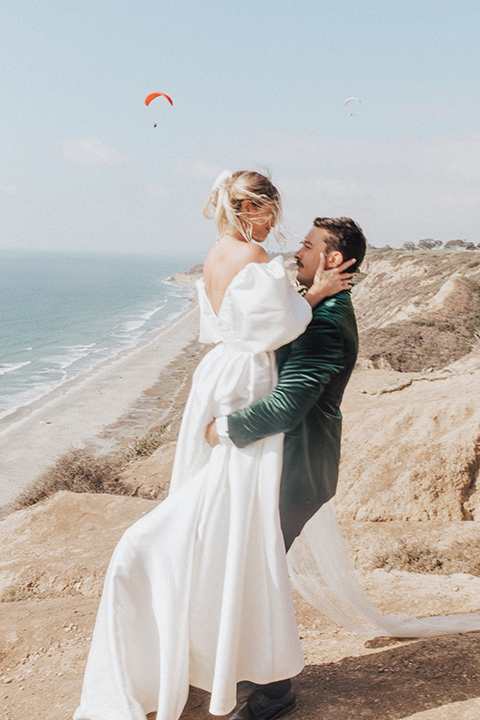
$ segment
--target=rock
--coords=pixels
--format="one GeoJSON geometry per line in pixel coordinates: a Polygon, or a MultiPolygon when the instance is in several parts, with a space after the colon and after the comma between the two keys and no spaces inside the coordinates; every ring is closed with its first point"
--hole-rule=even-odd
{"type": "Polygon", "coordinates": [[[392,373],[390,381],[385,371],[359,371],[352,377],[342,408],[344,418],[339,488],[335,499],[339,517],[371,521],[414,520],[480,520],[480,490],[478,483],[480,464],[480,406],[477,401],[480,389],[480,370],[478,366],[463,373],[459,369],[448,378],[433,380],[432,376],[392,373]],[[378,391],[396,382],[400,378],[414,378],[415,382],[394,392],[374,395],[362,394],[363,390],[378,391]]]}
{"type": "Polygon", "coordinates": [[[0,601],[14,601],[34,597],[56,597],[64,595],[82,595],[88,597],[100,597],[106,569],[114,547],[127,527],[156,506],[151,500],[109,495],[60,492],[44,502],[13,513],[0,523],[0,543],[2,550],[0,561],[0,601]]]}
{"type": "Polygon", "coordinates": [[[193,265],[188,271],[184,272],[174,273],[169,279],[170,281],[177,282],[191,286],[195,285],[195,282],[203,277],[203,265],[193,265]]]}

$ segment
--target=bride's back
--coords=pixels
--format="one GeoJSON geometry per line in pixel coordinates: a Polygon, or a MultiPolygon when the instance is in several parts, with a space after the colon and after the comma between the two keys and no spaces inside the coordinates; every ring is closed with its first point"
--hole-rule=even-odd
{"type": "Polygon", "coordinates": [[[204,216],[210,219],[215,219],[219,238],[217,245],[211,250],[205,262],[204,269],[205,289],[213,311],[218,314],[226,290],[234,277],[248,264],[268,262],[268,256],[264,249],[251,241],[264,242],[272,229],[278,240],[281,217],[281,203],[279,193],[268,177],[254,171],[238,171],[233,174],[225,170],[216,180],[204,210],[204,216]]]}
{"type": "Polygon", "coordinates": [[[253,262],[257,263],[268,262],[268,256],[265,250],[261,247],[243,240],[239,240],[229,237],[223,237],[209,252],[204,265],[204,274],[205,288],[212,308],[216,314],[219,312],[225,292],[233,279],[246,265],[253,262]]]}

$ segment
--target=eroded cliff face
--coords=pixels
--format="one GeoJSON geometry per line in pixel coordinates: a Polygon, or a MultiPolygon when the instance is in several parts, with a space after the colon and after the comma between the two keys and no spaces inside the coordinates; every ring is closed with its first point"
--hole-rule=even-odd
{"type": "MultiPolygon", "coordinates": [[[[352,294],[356,312],[360,339],[359,366],[377,369],[391,369],[403,372],[418,372],[430,369],[439,369],[470,353],[480,333],[480,251],[460,252],[442,250],[409,252],[402,250],[373,249],[368,251],[357,278],[352,294]]],[[[295,276],[295,264],[292,252],[284,255],[286,267],[292,282],[295,276]]],[[[199,269],[192,268],[192,278],[199,269]]]]}
{"type": "Polygon", "coordinates": [[[344,423],[341,470],[337,506],[341,517],[372,521],[415,520],[480,520],[480,405],[480,345],[477,334],[480,330],[480,253],[431,252],[413,253],[379,250],[368,255],[362,269],[365,273],[353,292],[360,334],[360,358],[343,405],[344,423]]]}
{"type": "MultiPolygon", "coordinates": [[[[480,251],[415,251],[374,249],[368,251],[352,294],[356,312],[360,338],[360,367],[385,368],[407,372],[414,372],[441,368],[470,353],[480,331],[480,251]]],[[[196,265],[186,272],[173,275],[172,280],[191,285],[202,276],[204,266],[196,265]]],[[[295,275],[295,263],[291,252],[283,255],[288,273],[293,283],[295,275]]]]}
{"type": "Polygon", "coordinates": [[[169,278],[169,280],[191,286],[194,286],[196,281],[203,277],[203,265],[196,265],[191,267],[188,271],[175,273],[169,278]]]}
{"type": "Polygon", "coordinates": [[[475,343],[475,335],[480,332],[480,252],[449,252],[445,251],[409,252],[394,250],[372,250],[365,258],[360,279],[353,292],[360,335],[360,356],[365,366],[376,368],[387,367],[405,372],[441,368],[468,354],[475,343]]]}
{"type": "Polygon", "coordinates": [[[480,520],[480,494],[479,481],[480,457],[480,349],[444,370],[423,374],[404,374],[360,369],[354,374],[343,404],[344,426],[339,486],[336,501],[340,517],[372,521],[411,520],[480,520]]]}

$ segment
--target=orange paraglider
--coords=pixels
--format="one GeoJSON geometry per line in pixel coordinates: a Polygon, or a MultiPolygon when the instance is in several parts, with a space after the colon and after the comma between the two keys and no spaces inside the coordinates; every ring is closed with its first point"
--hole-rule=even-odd
{"type": "Polygon", "coordinates": [[[150,94],[145,98],[145,105],[148,106],[152,100],[158,97],[162,96],[166,98],[169,103],[173,106],[173,102],[171,98],[167,95],[165,93],[159,92],[155,92],[150,94]]]}

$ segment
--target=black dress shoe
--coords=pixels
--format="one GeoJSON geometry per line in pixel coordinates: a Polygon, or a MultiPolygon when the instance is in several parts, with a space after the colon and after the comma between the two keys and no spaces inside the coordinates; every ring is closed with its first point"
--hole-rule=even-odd
{"type": "Polygon", "coordinates": [[[296,699],[295,694],[290,690],[284,695],[278,698],[268,698],[261,690],[257,689],[250,696],[247,701],[234,715],[230,716],[229,720],[276,720],[297,709],[298,705],[296,699]]]}

